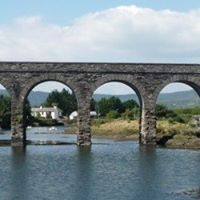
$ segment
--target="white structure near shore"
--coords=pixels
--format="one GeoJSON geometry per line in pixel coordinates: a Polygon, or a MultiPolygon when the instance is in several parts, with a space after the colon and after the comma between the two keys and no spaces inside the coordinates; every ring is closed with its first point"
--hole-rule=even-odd
{"type": "MultiPolygon", "coordinates": [[[[75,111],[73,112],[69,115],[69,119],[72,120],[74,120],[76,117],[77,119],[78,113],[79,112],[75,111]]],[[[96,111],[90,111],[90,116],[92,117],[96,117],[97,115],[96,111]]]]}
{"type": "Polygon", "coordinates": [[[40,106],[39,108],[31,108],[31,112],[32,116],[36,117],[49,118],[58,120],[59,119],[63,116],[62,114],[62,110],[57,107],[58,106],[48,107],[44,107],[40,106]]]}

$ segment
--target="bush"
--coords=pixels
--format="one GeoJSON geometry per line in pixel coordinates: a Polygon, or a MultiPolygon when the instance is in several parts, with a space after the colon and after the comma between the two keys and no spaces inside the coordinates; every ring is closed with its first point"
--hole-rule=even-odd
{"type": "Polygon", "coordinates": [[[126,109],[126,110],[122,115],[124,119],[129,120],[133,120],[138,119],[139,115],[139,108],[135,108],[133,109],[129,110],[131,109],[126,109]]]}
{"type": "Polygon", "coordinates": [[[9,112],[7,112],[3,114],[1,122],[1,128],[4,129],[10,129],[11,127],[11,113],[9,112]]]}
{"type": "Polygon", "coordinates": [[[34,123],[38,125],[39,126],[51,126],[58,125],[60,124],[56,121],[58,120],[52,119],[50,119],[46,118],[48,119],[42,118],[34,118],[34,123]]]}
{"type": "Polygon", "coordinates": [[[168,119],[171,123],[174,122],[184,123],[185,122],[184,120],[179,114],[172,110],[169,110],[166,106],[158,104],[156,106],[156,117],[159,119],[168,119]]]}
{"type": "Polygon", "coordinates": [[[120,115],[117,111],[113,110],[112,110],[106,114],[106,118],[109,119],[116,119],[120,117],[120,115]]]}
{"type": "Polygon", "coordinates": [[[128,110],[126,109],[131,110],[135,108],[139,108],[139,106],[137,102],[135,100],[131,99],[132,100],[128,100],[124,102],[123,103],[124,110],[128,110]]]}
{"type": "Polygon", "coordinates": [[[159,104],[156,105],[156,111],[155,109],[156,113],[156,117],[159,118],[163,118],[167,116],[168,110],[166,106],[159,104]]]}

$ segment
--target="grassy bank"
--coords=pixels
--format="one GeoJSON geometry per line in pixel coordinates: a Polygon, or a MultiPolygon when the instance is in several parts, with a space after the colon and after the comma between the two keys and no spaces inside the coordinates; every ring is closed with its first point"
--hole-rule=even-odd
{"type": "Polygon", "coordinates": [[[189,124],[182,123],[176,122],[173,123],[169,121],[166,120],[162,120],[157,122],[157,134],[160,135],[168,135],[166,134],[174,135],[191,136],[200,137],[200,129],[196,127],[189,124]]]}
{"type": "MultiPolygon", "coordinates": [[[[200,149],[200,129],[196,127],[189,124],[176,122],[172,122],[167,120],[158,120],[157,123],[157,143],[168,147],[175,148],[187,148],[200,149]]],[[[110,138],[118,140],[139,140],[139,124],[137,120],[128,120],[118,119],[112,120],[100,119],[98,120],[93,120],[91,125],[92,137],[110,138]]],[[[74,124],[67,128],[66,133],[74,133],[77,131],[76,124],[74,124]]]]}
{"type": "Polygon", "coordinates": [[[110,138],[121,139],[129,139],[127,138],[134,139],[138,139],[138,135],[139,129],[138,121],[131,121],[123,120],[115,119],[117,120],[108,121],[100,123],[96,122],[93,122],[92,125],[92,134],[96,136],[102,136],[110,138]]]}
{"type": "MultiPolygon", "coordinates": [[[[161,144],[164,144],[169,147],[178,148],[200,148],[200,129],[191,125],[177,122],[171,122],[167,120],[162,120],[157,122],[157,135],[158,141],[161,141],[164,137],[164,142],[161,144]]],[[[118,139],[138,139],[139,137],[139,127],[138,122],[137,120],[131,121],[124,120],[120,119],[115,119],[117,120],[107,121],[94,121],[92,124],[92,135],[103,137],[118,139]]]]}
{"type": "Polygon", "coordinates": [[[172,123],[166,120],[161,120],[163,121],[158,121],[157,126],[157,134],[158,142],[160,138],[160,142],[163,138],[167,138],[164,142],[163,144],[168,147],[175,148],[187,148],[200,149],[200,129],[189,124],[185,124],[176,122],[177,123],[172,123]]]}

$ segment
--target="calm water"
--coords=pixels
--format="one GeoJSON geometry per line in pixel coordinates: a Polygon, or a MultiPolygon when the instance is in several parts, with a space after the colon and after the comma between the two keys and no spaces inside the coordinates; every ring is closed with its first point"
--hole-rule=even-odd
{"type": "MultiPolygon", "coordinates": [[[[110,140],[97,140],[97,138],[91,148],[79,148],[75,145],[53,146],[27,146],[25,150],[8,147],[0,147],[0,200],[33,200],[37,199],[48,200],[128,200],[183,200],[200,199],[196,193],[190,192],[200,187],[200,151],[182,150],[173,150],[165,149],[140,147],[136,142],[117,142],[110,140]]],[[[44,139],[48,136],[52,139],[61,139],[74,141],[75,137],[58,134],[52,136],[43,134],[45,128],[40,130],[41,134],[35,134],[33,130],[29,130],[29,138],[38,139],[44,139]]],[[[8,132],[3,137],[9,136],[8,132]]]]}

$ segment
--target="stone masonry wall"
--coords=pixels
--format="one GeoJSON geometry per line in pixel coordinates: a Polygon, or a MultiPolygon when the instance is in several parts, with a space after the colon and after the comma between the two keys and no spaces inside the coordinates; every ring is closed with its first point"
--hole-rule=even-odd
{"type": "Polygon", "coordinates": [[[90,118],[90,102],[94,91],[103,84],[113,81],[118,81],[126,84],[134,90],[138,96],[142,107],[140,141],[143,144],[155,144],[156,136],[156,126],[155,107],[157,98],[161,90],[170,83],[175,82],[181,82],[189,85],[196,90],[197,93],[200,94],[200,65],[191,64],[148,64],[138,63],[134,64],[124,63],[62,63],[16,62],[0,62],[0,83],[7,89],[11,96],[12,100],[11,108],[12,142],[13,146],[21,146],[25,144],[26,137],[24,124],[23,113],[24,101],[27,97],[30,91],[38,84],[45,81],[58,81],[70,87],[74,93],[77,99],[79,116],[78,118],[78,122],[77,145],[91,145],[90,118]]]}

